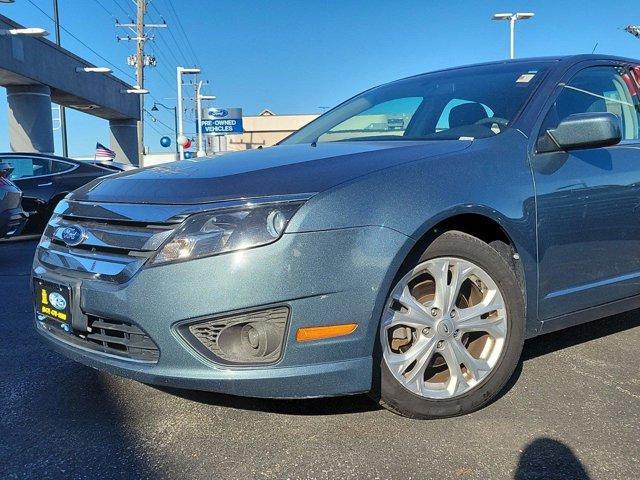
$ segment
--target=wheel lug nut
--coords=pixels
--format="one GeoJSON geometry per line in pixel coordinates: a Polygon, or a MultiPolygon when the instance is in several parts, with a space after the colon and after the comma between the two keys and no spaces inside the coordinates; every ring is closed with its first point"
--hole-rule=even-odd
{"type": "Polygon", "coordinates": [[[459,335],[459,330],[455,330],[453,333],[453,335],[456,339],[459,335]]]}
{"type": "Polygon", "coordinates": [[[428,335],[430,330],[430,328],[428,327],[424,327],[422,331],[423,336],[424,335],[428,335]]]}
{"type": "Polygon", "coordinates": [[[442,349],[444,345],[444,341],[442,340],[440,340],[437,344],[437,348],[440,349],[442,349]]]}
{"type": "Polygon", "coordinates": [[[438,308],[432,308],[431,311],[431,315],[435,317],[436,316],[437,316],[439,311],[438,308]]]}
{"type": "Polygon", "coordinates": [[[451,318],[455,318],[456,314],[455,310],[453,310],[452,312],[451,310],[450,316],[451,318]]]}

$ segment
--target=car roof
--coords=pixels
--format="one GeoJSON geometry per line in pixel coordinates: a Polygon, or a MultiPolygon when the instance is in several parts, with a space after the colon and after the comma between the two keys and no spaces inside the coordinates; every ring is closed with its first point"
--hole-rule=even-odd
{"type": "Polygon", "coordinates": [[[506,59],[458,66],[435,70],[399,79],[388,83],[393,83],[437,73],[447,72],[470,68],[500,65],[506,65],[523,64],[521,65],[546,63],[550,65],[557,64],[558,69],[559,67],[567,68],[572,65],[586,61],[608,60],[625,63],[635,63],[640,65],[640,60],[604,54],[579,54],[577,55],[553,56],[530,57],[514,59],[506,59]]]}
{"type": "Polygon", "coordinates": [[[17,157],[26,156],[42,158],[54,159],[59,160],[76,163],[81,163],[81,161],[66,157],[64,157],[52,154],[36,152],[0,152],[0,157],[17,157]]]}

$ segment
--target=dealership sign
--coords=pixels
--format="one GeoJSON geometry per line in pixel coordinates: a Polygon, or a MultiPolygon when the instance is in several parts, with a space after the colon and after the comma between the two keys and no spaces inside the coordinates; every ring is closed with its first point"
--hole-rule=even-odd
{"type": "Polygon", "coordinates": [[[206,135],[218,135],[243,133],[242,108],[230,108],[226,109],[220,108],[205,108],[202,113],[202,133],[206,135]]]}

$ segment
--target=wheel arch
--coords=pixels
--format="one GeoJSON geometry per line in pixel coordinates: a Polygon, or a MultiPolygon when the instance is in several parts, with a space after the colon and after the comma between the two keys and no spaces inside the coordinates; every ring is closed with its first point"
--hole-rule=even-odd
{"type": "Polygon", "coordinates": [[[485,212],[458,212],[440,216],[427,223],[419,230],[412,235],[416,242],[404,262],[417,259],[436,238],[446,231],[456,230],[473,236],[494,247],[509,264],[513,266],[517,277],[526,300],[526,280],[524,267],[519,244],[505,225],[507,223],[501,215],[489,215],[485,212]]]}
{"type": "Polygon", "coordinates": [[[466,206],[445,211],[425,222],[411,234],[412,244],[399,254],[399,258],[395,263],[395,270],[389,272],[388,290],[383,293],[385,299],[402,274],[412,263],[417,261],[427,248],[438,236],[447,231],[456,230],[477,237],[497,250],[513,268],[522,290],[525,306],[527,338],[539,334],[540,323],[537,319],[537,275],[535,239],[528,224],[520,219],[512,219],[491,208],[479,206],[466,206]]]}

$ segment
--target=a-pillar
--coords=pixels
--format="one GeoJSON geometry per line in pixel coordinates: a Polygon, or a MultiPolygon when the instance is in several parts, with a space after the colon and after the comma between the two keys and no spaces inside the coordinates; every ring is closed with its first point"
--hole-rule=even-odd
{"type": "Polygon", "coordinates": [[[24,152],[54,153],[54,147],[51,95],[50,87],[42,85],[22,85],[20,86],[7,86],[8,120],[10,146],[12,151],[24,152]]]}

